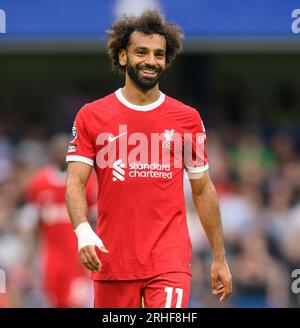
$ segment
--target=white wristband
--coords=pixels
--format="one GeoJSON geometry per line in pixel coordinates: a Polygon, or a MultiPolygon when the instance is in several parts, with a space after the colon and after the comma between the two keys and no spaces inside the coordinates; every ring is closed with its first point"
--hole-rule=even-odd
{"type": "Polygon", "coordinates": [[[101,240],[93,230],[88,222],[84,222],[80,224],[76,228],[75,232],[78,239],[78,252],[82,248],[89,245],[96,246],[100,248],[104,246],[102,241],[101,240]]]}

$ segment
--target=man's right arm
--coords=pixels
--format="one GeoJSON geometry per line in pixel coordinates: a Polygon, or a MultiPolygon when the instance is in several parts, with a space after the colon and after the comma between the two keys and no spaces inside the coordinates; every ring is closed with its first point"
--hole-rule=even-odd
{"type": "Polygon", "coordinates": [[[72,224],[75,230],[80,224],[88,221],[88,207],[87,205],[85,188],[89,178],[92,171],[92,166],[81,162],[69,162],[68,167],[67,177],[66,200],[67,207],[69,215],[71,219],[72,224]]]}
{"type": "Polygon", "coordinates": [[[78,247],[81,260],[85,267],[92,271],[99,271],[101,267],[101,263],[95,251],[95,245],[104,253],[108,253],[101,240],[92,229],[88,222],[88,209],[86,197],[86,186],[92,170],[92,166],[81,162],[69,162],[68,167],[66,195],[66,203],[69,215],[76,234],[78,239],[78,247]]]}

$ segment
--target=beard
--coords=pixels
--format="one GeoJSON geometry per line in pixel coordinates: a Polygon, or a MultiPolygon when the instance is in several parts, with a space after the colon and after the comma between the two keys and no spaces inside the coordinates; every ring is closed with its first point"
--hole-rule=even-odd
{"type": "Polygon", "coordinates": [[[139,64],[135,66],[132,65],[128,62],[126,66],[126,70],[128,75],[133,82],[134,82],[137,87],[144,91],[146,91],[152,89],[158,82],[163,73],[162,67],[158,66],[157,67],[144,64],[139,64]],[[157,73],[155,77],[150,77],[142,76],[141,74],[141,70],[148,70],[153,70],[157,73]]]}

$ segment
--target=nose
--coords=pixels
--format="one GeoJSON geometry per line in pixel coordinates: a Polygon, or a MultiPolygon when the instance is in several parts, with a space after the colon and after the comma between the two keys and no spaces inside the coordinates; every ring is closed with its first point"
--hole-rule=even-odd
{"type": "Polygon", "coordinates": [[[156,64],[156,59],[154,55],[155,54],[150,53],[150,55],[149,53],[146,59],[146,63],[151,66],[156,66],[157,62],[156,64]]]}

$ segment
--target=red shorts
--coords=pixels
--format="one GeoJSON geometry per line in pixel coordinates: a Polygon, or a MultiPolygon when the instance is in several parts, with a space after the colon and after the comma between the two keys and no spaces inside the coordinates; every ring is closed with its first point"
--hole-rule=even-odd
{"type": "Polygon", "coordinates": [[[186,308],[188,304],[190,289],[191,276],[186,273],[170,272],[168,273],[164,273],[157,276],[142,280],[110,281],[104,281],[94,280],[94,307],[99,308],[142,308],[142,297],[145,308],[186,308]]]}

